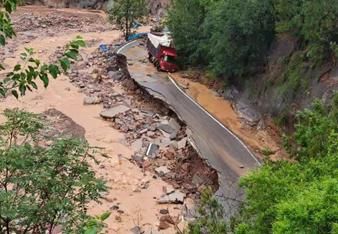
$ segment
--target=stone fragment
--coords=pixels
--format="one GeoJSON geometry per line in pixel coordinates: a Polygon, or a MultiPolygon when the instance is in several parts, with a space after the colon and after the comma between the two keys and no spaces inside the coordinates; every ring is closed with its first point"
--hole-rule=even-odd
{"type": "Polygon", "coordinates": [[[186,137],[177,142],[177,147],[178,149],[182,149],[186,147],[187,143],[187,138],[186,137]]]}
{"type": "Polygon", "coordinates": [[[166,209],[161,209],[159,212],[159,213],[165,215],[163,214],[167,214],[170,212],[166,209]]]}
{"type": "Polygon", "coordinates": [[[175,191],[172,193],[163,195],[158,199],[158,203],[161,204],[182,204],[184,201],[185,196],[187,195],[179,191],[175,191]]]}
{"type": "Polygon", "coordinates": [[[151,143],[148,146],[146,153],[146,157],[147,156],[150,158],[155,158],[157,156],[159,149],[159,145],[151,143]]]}
{"type": "Polygon", "coordinates": [[[84,105],[93,105],[102,103],[102,99],[100,97],[94,96],[86,96],[84,99],[84,105]]]}
{"type": "Polygon", "coordinates": [[[116,106],[111,108],[103,111],[100,113],[101,117],[109,119],[111,119],[115,117],[119,114],[125,113],[126,111],[130,110],[130,108],[124,105],[118,105],[116,106]]]}
{"type": "Polygon", "coordinates": [[[138,226],[133,227],[131,230],[130,228],[130,233],[133,234],[142,234],[142,231],[140,227],[138,226]]]}
{"type": "Polygon", "coordinates": [[[156,167],[155,172],[161,176],[163,176],[170,172],[170,171],[166,166],[162,166],[157,168],[156,167]]]}

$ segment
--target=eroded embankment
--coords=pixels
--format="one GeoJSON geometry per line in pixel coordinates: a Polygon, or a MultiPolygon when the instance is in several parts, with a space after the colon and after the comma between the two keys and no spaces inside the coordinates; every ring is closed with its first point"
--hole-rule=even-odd
{"type": "Polygon", "coordinates": [[[192,146],[188,138],[186,125],[181,121],[167,103],[150,95],[145,89],[137,84],[130,76],[127,67],[127,62],[125,56],[112,53],[102,53],[97,50],[88,63],[97,63],[101,65],[100,70],[93,70],[95,78],[86,78],[82,73],[82,79],[78,79],[80,70],[85,64],[77,64],[70,76],[71,81],[79,87],[83,89],[87,96],[85,100],[86,104],[94,104],[102,102],[105,109],[101,112],[101,117],[111,122],[113,127],[124,133],[126,142],[137,152],[132,156],[131,161],[140,167],[141,169],[153,172],[164,180],[172,184],[175,189],[178,189],[186,195],[196,200],[204,188],[211,187],[215,192],[218,188],[218,179],[217,172],[208,166],[206,162],[199,156],[192,146]],[[109,94],[109,90],[115,82],[120,83],[124,90],[124,94],[109,94]],[[105,95],[91,95],[96,90],[106,89],[105,95]]]}
{"type": "MultiPolygon", "coordinates": [[[[189,165],[190,161],[194,162],[198,160],[196,155],[190,155],[189,147],[185,142],[184,127],[178,124],[181,130],[177,132],[176,140],[169,140],[174,148],[174,157],[171,162],[162,155],[164,145],[168,144],[168,138],[172,135],[165,132],[173,130],[167,126],[173,124],[174,130],[177,121],[162,105],[155,105],[154,110],[147,107],[151,101],[145,99],[136,106],[136,96],[122,87],[121,73],[118,66],[114,67],[112,58],[106,58],[97,49],[101,43],[109,43],[120,38],[120,31],[111,31],[111,26],[107,24],[102,24],[100,13],[93,17],[93,12],[69,9],[50,9],[43,7],[23,7],[13,15],[15,25],[18,29],[17,37],[0,50],[0,58],[7,69],[0,74],[4,75],[20,61],[20,53],[24,51],[24,47],[35,48],[36,56],[43,62],[51,62],[61,55],[65,45],[77,35],[81,35],[87,41],[87,48],[81,50],[81,59],[72,66],[72,70],[55,80],[51,78],[49,87],[45,89],[39,85],[39,89],[22,97],[18,100],[10,96],[1,100],[0,110],[15,107],[36,113],[46,113],[53,123],[49,123],[49,127],[56,125],[56,129],[50,127],[45,134],[47,138],[46,145],[51,143],[49,138],[53,136],[67,135],[85,138],[91,146],[98,147],[98,159],[101,165],[91,164],[97,175],[105,180],[109,189],[100,204],[94,203],[89,204],[88,210],[89,214],[97,215],[110,210],[112,215],[106,220],[107,226],[107,233],[129,233],[133,230],[140,230],[140,232],[151,233],[161,230],[161,233],[174,233],[177,225],[183,229],[189,215],[194,213],[194,198],[198,196],[200,190],[203,186],[214,185],[214,180],[204,182],[203,178],[207,179],[214,177],[196,173],[199,171],[207,171],[202,165],[198,164],[189,165]],[[154,159],[142,155],[142,165],[138,165],[133,158],[148,146],[142,143],[142,138],[159,145],[158,156],[154,159]],[[106,122],[99,116],[111,115],[120,108],[125,109],[125,113],[118,117],[108,118],[106,122]],[[58,20],[45,22],[50,14],[58,20]],[[195,184],[194,188],[188,188],[192,180],[195,184]],[[69,22],[75,23],[71,27],[67,27],[69,22]],[[178,152],[182,159],[176,160],[178,152]],[[185,176],[178,178],[176,172],[185,176]],[[75,16],[78,20],[72,21],[75,16]],[[181,150],[175,149],[182,146],[181,150]],[[177,160],[181,164],[175,164],[177,160]],[[164,108],[164,112],[159,111],[164,108]]],[[[140,96],[146,98],[138,88],[140,96]]],[[[4,119],[0,115],[0,123],[4,119]]]]}

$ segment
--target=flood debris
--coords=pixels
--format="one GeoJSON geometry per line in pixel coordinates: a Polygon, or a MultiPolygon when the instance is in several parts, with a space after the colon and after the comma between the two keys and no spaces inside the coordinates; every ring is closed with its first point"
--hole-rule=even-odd
{"type": "Polygon", "coordinates": [[[101,117],[108,119],[111,119],[115,117],[120,114],[122,114],[129,110],[130,110],[130,108],[124,105],[120,104],[118,105],[117,105],[108,109],[104,110],[100,113],[101,117]]]}
{"type": "MultiPolygon", "coordinates": [[[[100,115],[103,119],[110,122],[112,127],[124,134],[126,144],[136,152],[128,159],[145,172],[150,172],[154,178],[160,178],[170,184],[170,188],[163,189],[163,194],[155,199],[159,204],[183,204],[187,198],[195,200],[199,198],[202,190],[207,187],[211,187],[215,192],[218,188],[218,176],[216,171],[208,166],[205,160],[201,159],[190,143],[189,138],[189,131],[186,126],[169,107],[166,103],[154,98],[132,80],[127,69],[127,60],[125,56],[110,52],[114,45],[106,45],[111,49],[106,52],[97,51],[78,62],[70,73],[70,81],[86,95],[89,103],[96,97],[101,100],[102,108],[100,115]],[[91,72],[84,72],[84,68],[91,68],[91,72]]],[[[141,193],[152,185],[146,178],[137,183],[133,189],[132,193],[141,193]]],[[[173,224],[161,217],[158,229],[168,228],[173,224]]],[[[138,232],[137,227],[133,231],[138,232]]]]}
{"type": "Polygon", "coordinates": [[[176,190],[176,191],[162,195],[158,200],[158,203],[161,204],[183,204],[184,200],[184,199],[186,196],[187,195],[181,192],[176,190]]]}
{"type": "Polygon", "coordinates": [[[159,145],[153,143],[149,143],[148,147],[147,148],[146,154],[145,155],[151,158],[155,158],[159,150],[159,145]]]}
{"type": "Polygon", "coordinates": [[[97,96],[86,96],[84,99],[84,105],[94,105],[102,103],[102,98],[97,96]]]}

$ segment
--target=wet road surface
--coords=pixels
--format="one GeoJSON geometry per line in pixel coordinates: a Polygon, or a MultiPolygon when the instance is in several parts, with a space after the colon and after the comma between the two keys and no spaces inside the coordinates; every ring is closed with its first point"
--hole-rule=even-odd
{"type": "Polygon", "coordinates": [[[163,100],[171,106],[172,108],[187,125],[192,132],[192,138],[195,145],[201,156],[214,168],[219,172],[220,191],[217,193],[228,197],[232,197],[236,198],[240,196],[237,184],[239,177],[245,174],[250,170],[260,165],[260,163],[244,144],[231,132],[212,117],[182,91],[173,81],[169,79],[167,74],[163,72],[158,72],[147,60],[147,52],[143,46],[136,41],[122,48],[118,52],[127,56],[128,60],[128,67],[132,78],[138,83],[145,88],[154,96],[163,100]]]}

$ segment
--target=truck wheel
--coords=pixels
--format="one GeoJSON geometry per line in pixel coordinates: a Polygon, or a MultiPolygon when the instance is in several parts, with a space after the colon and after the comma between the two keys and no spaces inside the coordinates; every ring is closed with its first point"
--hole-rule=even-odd
{"type": "Polygon", "coordinates": [[[157,71],[161,71],[160,65],[159,62],[156,62],[156,65],[157,71]]]}

